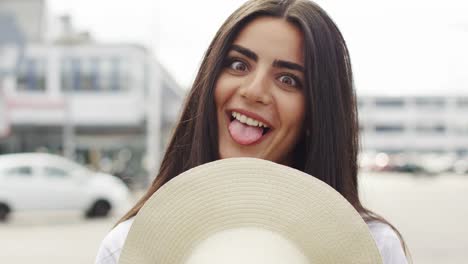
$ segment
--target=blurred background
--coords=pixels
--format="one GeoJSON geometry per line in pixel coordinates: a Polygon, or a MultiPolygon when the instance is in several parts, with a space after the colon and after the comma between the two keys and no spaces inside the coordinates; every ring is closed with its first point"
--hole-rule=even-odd
{"type": "MultiPolygon", "coordinates": [[[[143,1],[0,0],[0,263],[92,263],[102,238],[152,181],[182,104],[206,48],[224,19],[245,1],[143,1]]],[[[468,220],[468,42],[468,4],[463,1],[378,1],[362,0],[356,1],[316,0],[336,22],[348,44],[354,69],[361,131],[360,178],[361,196],[365,204],[397,226],[407,243],[415,263],[466,263],[468,248],[468,230],[464,225],[468,220]]]]}

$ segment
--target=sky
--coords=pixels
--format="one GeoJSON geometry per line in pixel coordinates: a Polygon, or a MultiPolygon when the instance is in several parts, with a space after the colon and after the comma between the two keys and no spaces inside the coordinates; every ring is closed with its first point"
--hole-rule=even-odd
{"type": "MultiPolygon", "coordinates": [[[[351,1],[339,0],[315,0],[335,21],[345,38],[351,55],[357,93],[363,95],[451,95],[468,94],[468,1],[462,0],[435,1],[431,0],[355,0],[351,1]]],[[[105,0],[48,0],[48,8],[51,15],[70,14],[77,29],[90,31],[98,42],[140,43],[149,48],[183,88],[189,88],[193,80],[206,48],[222,23],[244,0],[225,0],[221,1],[207,0],[190,1],[124,0],[115,1],[105,0]]]]}

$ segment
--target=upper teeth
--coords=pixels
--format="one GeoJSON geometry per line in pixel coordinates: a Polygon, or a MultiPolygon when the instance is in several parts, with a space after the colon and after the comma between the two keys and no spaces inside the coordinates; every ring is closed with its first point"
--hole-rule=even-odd
{"type": "Polygon", "coordinates": [[[250,126],[256,126],[261,127],[268,128],[268,126],[259,121],[246,116],[237,112],[232,112],[232,116],[242,123],[246,124],[250,126]]]}

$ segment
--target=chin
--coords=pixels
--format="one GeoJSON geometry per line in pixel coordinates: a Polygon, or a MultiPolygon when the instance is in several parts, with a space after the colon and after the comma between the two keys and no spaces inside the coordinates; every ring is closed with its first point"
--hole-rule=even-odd
{"type": "Polygon", "coordinates": [[[263,159],[267,159],[258,155],[248,153],[244,153],[235,151],[227,151],[225,152],[221,152],[220,155],[220,159],[232,158],[245,157],[256,158],[263,159]]]}

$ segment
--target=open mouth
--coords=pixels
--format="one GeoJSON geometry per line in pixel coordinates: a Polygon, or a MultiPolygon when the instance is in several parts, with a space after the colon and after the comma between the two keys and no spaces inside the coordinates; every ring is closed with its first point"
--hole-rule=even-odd
{"type": "Polygon", "coordinates": [[[229,132],[234,141],[242,145],[249,145],[257,143],[261,141],[268,133],[272,131],[271,127],[264,123],[251,117],[245,115],[235,111],[230,112],[230,123],[228,127],[229,132]]]}

